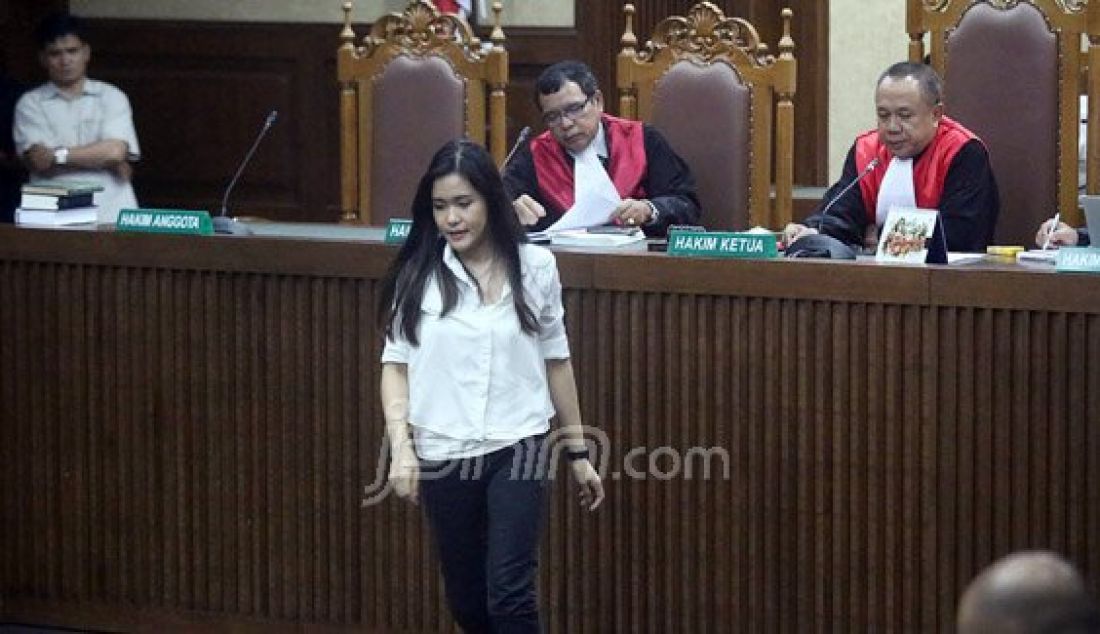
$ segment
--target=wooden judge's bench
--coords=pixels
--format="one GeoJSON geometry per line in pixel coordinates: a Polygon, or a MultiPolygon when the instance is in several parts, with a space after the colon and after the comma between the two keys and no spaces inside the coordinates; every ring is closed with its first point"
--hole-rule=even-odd
{"type": "MultiPolygon", "coordinates": [[[[545,536],[540,591],[550,632],[930,631],[951,629],[957,597],[978,568],[1008,551],[1036,547],[1061,551],[1084,570],[1095,594],[1100,576],[1100,278],[992,263],[947,267],[815,262],[674,259],[659,253],[557,251],[584,420],[607,435],[601,458],[610,496],[597,514],[582,514],[560,468],[545,536]]],[[[212,627],[264,631],[312,626],[363,631],[452,631],[421,511],[391,498],[363,506],[380,476],[383,426],[378,397],[380,338],[374,320],[379,281],[395,251],[365,229],[271,225],[260,236],[199,238],[0,226],[0,621],[121,630],[212,627]]]]}

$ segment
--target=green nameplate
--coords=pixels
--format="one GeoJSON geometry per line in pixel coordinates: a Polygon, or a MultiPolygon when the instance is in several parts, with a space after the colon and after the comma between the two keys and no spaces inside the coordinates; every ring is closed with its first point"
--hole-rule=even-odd
{"type": "Polygon", "coordinates": [[[737,233],[733,232],[704,232],[675,230],[669,233],[667,253],[674,256],[756,259],[773,259],[778,257],[777,239],[774,234],[737,233]]]}
{"type": "Polygon", "coordinates": [[[1060,247],[1056,257],[1056,271],[1063,272],[1077,272],[1100,273],[1100,248],[1086,247],[1060,247]]]}
{"type": "Polygon", "coordinates": [[[213,226],[209,213],[205,211],[161,209],[122,209],[116,221],[116,230],[124,232],[138,232],[201,235],[214,235],[213,226]]]}
{"type": "Polygon", "coordinates": [[[384,244],[400,244],[404,242],[408,236],[412,226],[412,221],[407,219],[391,219],[387,222],[384,240],[384,244]]]}

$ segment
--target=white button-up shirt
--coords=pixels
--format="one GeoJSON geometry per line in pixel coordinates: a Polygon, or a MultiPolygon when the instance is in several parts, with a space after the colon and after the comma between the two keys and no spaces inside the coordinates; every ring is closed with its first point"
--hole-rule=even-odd
{"type": "Polygon", "coordinates": [[[441,316],[442,295],[437,279],[428,280],[422,302],[418,346],[411,346],[398,332],[385,345],[381,362],[408,364],[410,416],[417,452],[422,459],[439,460],[480,455],[502,448],[528,436],[546,432],[555,413],[550,397],[545,366],[546,359],[569,359],[559,276],[553,254],[542,247],[520,244],[521,271],[525,297],[542,330],[534,336],[522,332],[507,281],[499,302],[483,306],[475,286],[449,245],[444,247],[444,263],[458,280],[459,296],[457,304],[447,316],[441,316]]]}
{"type": "MultiPolygon", "coordinates": [[[[82,94],[72,99],[65,96],[55,84],[48,82],[22,96],[16,107],[13,134],[17,152],[21,155],[35,144],[41,144],[48,148],[82,146],[105,140],[121,140],[128,144],[128,161],[139,161],[140,152],[129,101],[123,92],[111,84],[91,79],[85,79],[82,94]]],[[[99,208],[96,219],[102,223],[114,223],[120,209],[138,207],[131,183],[106,170],[67,170],[62,177],[67,180],[95,182],[103,186],[104,190],[95,194],[95,203],[99,208]]],[[[37,177],[32,173],[32,182],[37,177]]]]}

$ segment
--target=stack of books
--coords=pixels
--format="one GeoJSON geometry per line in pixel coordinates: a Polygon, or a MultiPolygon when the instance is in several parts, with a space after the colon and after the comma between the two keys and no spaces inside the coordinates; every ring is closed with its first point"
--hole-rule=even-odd
{"type": "Polygon", "coordinates": [[[97,208],[94,204],[94,194],[104,188],[100,185],[92,182],[56,180],[49,180],[29,183],[22,186],[21,204],[15,213],[16,224],[47,226],[58,226],[91,223],[96,222],[97,208]]]}

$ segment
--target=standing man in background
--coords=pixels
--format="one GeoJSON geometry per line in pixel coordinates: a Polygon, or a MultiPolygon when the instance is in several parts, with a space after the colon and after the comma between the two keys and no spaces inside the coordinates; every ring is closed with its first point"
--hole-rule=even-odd
{"type": "Polygon", "coordinates": [[[30,171],[32,181],[55,178],[96,182],[104,187],[96,196],[99,223],[114,223],[120,209],[138,206],[131,183],[132,163],[141,157],[129,102],[125,94],[113,85],[88,78],[86,73],[91,54],[80,19],[67,14],[58,14],[47,18],[37,27],[36,38],[40,61],[48,74],[50,81],[24,95],[18,102],[13,130],[16,150],[30,171]]]}

